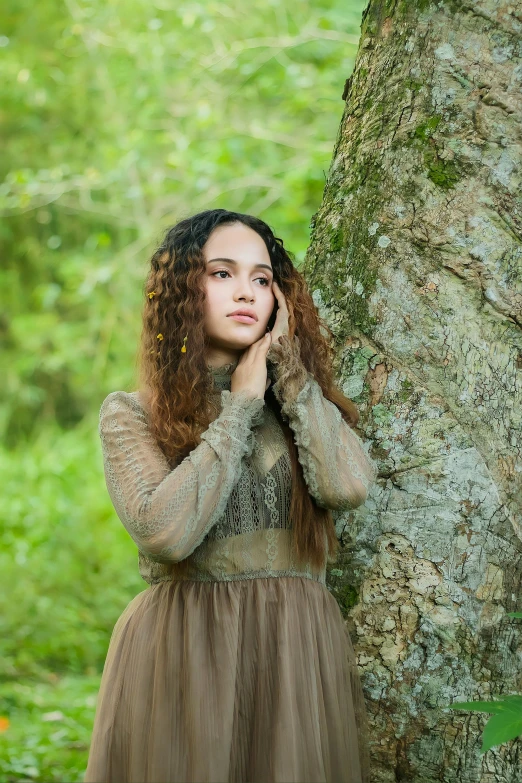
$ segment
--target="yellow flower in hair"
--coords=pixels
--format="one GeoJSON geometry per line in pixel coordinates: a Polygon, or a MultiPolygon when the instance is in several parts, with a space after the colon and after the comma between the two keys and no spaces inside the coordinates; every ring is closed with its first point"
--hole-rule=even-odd
{"type": "Polygon", "coordinates": [[[163,333],[162,335],[161,333],[157,335],[157,339],[159,340],[163,340],[163,333]]]}
{"type": "Polygon", "coordinates": [[[150,291],[152,292],[148,292],[147,296],[148,294],[149,299],[151,299],[156,295],[157,295],[155,291],[150,291]]]}

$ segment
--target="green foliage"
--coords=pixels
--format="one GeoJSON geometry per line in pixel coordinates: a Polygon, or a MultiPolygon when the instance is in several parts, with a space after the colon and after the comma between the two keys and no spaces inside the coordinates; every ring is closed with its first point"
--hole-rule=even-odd
{"type": "MultiPolygon", "coordinates": [[[[493,747],[509,741],[522,735],[522,694],[511,694],[499,700],[487,701],[455,702],[447,706],[452,709],[482,712],[488,712],[491,716],[485,726],[482,739],[481,754],[493,747]]],[[[505,616],[522,619],[522,612],[508,612],[505,616]]]]}
{"type": "Polygon", "coordinates": [[[301,264],[309,241],[309,219],[319,207],[342,112],[342,88],[353,67],[364,0],[342,0],[195,3],[83,0],[68,4],[6,0],[0,42],[4,66],[0,94],[4,144],[0,150],[0,239],[2,246],[0,327],[4,374],[0,394],[1,466],[3,477],[0,560],[5,588],[0,594],[0,779],[5,780],[82,780],[99,679],[114,623],[130,600],[146,586],[138,575],[137,550],[115,514],[105,487],[97,428],[99,408],[108,391],[135,388],[135,359],[141,325],[142,289],[150,253],[166,227],[187,215],[208,208],[223,207],[259,215],[270,223],[301,264]],[[42,715],[62,712],[65,718],[47,721],[42,715]]]}
{"type": "Polygon", "coordinates": [[[109,636],[117,617],[135,594],[146,586],[137,573],[137,551],[123,527],[116,518],[104,483],[97,429],[97,416],[95,412],[73,430],[56,434],[56,444],[50,440],[52,433],[42,433],[29,448],[21,448],[8,454],[0,451],[0,467],[4,481],[0,528],[1,532],[0,565],[7,590],[0,591],[0,677],[38,676],[42,671],[92,673],[100,670],[106,652],[109,636]]]}
{"type": "Polygon", "coordinates": [[[32,681],[0,683],[0,707],[3,715],[9,714],[9,724],[6,730],[0,734],[0,780],[10,783],[16,781],[44,781],[48,783],[62,783],[66,781],[82,781],[85,771],[99,684],[99,676],[67,676],[62,678],[49,674],[41,681],[32,681]]]}
{"type": "Polygon", "coordinates": [[[453,709],[483,712],[492,714],[485,727],[483,733],[481,752],[482,753],[497,745],[501,744],[522,735],[522,695],[510,695],[501,700],[491,701],[456,702],[448,706],[453,709]]]}
{"type": "Polygon", "coordinates": [[[186,215],[215,206],[255,213],[268,221],[302,262],[309,240],[309,219],[320,203],[343,105],[342,84],[353,68],[364,0],[277,3],[201,3],[83,2],[68,5],[8,0],[3,29],[4,80],[0,89],[7,143],[0,154],[0,209],[5,218],[1,232],[4,249],[2,327],[8,371],[0,396],[2,434],[9,447],[32,437],[38,428],[56,420],[63,428],[74,428],[107,390],[132,384],[142,302],[141,285],[151,250],[165,228],[186,215]]]}

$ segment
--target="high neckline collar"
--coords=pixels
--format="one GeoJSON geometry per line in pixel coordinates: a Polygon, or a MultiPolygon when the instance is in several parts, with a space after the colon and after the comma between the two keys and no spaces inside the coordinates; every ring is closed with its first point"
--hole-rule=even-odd
{"type": "Polygon", "coordinates": [[[214,387],[215,389],[220,390],[226,389],[230,390],[231,384],[231,377],[237,366],[239,360],[225,364],[218,367],[214,367],[207,363],[207,368],[213,379],[214,387]]]}

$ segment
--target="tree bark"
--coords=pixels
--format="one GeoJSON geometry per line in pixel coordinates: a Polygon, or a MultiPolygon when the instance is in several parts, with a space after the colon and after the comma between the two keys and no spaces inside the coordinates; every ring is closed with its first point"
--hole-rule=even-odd
{"type": "Polygon", "coordinates": [[[364,13],[357,63],[342,95],[346,102],[321,207],[312,220],[312,240],[303,268],[319,311],[339,339],[337,373],[344,392],[358,404],[361,415],[360,430],[379,466],[379,480],[364,505],[336,520],[344,550],[327,578],[346,616],[355,644],[372,727],[373,782],[522,782],[521,739],[516,739],[480,754],[481,734],[489,715],[447,709],[448,703],[522,693],[522,621],[504,616],[522,608],[522,237],[521,169],[522,145],[522,6],[514,0],[371,0],[364,13]]]}

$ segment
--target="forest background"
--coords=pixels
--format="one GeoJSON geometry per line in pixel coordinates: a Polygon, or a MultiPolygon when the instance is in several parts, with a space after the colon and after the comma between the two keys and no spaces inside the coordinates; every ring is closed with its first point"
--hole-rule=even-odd
{"type": "Polygon", "coordinates": [[[106,491],[97,426],[100,403],[111,390],[134,388],[136,350],[141,326],[142,288],[151,251],[167,227],[188,215],[214,206],[252,213],[268,222],[302,264],[309,241],[311,217],[319,208],[343,109],[342,89],[354,66],[364,0],[267,0],[175,3],[171,0],[44,0],[40,4],[7,0],[0,21],[0,55],[3,62],[0,109],[4,143],[0,150],[0,236],[2,245],[0,330],[4,382],[0,388],[1,468],[3,488],[0,530],[0,566],[4,583],[0,595],[0,778],[4,781],[82,781],[100,678],[112,628],[128,602],[147,585],[139,578],[136,547],[117,518],[106,491]]]}

